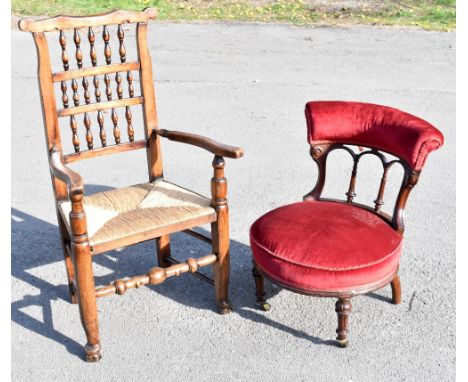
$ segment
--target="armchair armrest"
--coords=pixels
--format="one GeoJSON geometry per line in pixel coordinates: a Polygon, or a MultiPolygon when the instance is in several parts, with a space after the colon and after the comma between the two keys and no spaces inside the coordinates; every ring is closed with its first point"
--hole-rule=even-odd
{"type": "Polygon", "coordinates": [[[208,138],[195,134],[188,133],[176,131],[172,131],[164,129],[154,129],[153,132],[160,136],[168,138],[170,140],[188,144],[200,147],[218,156],[232,158],[238,158],[242,157],[244,152],[242,148],[238,147],[231,146],[220,143],[208,138]]]}
{"type": "Polygon", "coordinates": [[[50,167],[52,175],[56,177],[66,183],[69,189],[69,194],[74,195],[83,194],[84,188],[82,179],[80,175],[76,172],[65,166],[63,161],[61,149],[56,146],[53,146],[51,151],[50,160],[50,167]]]}

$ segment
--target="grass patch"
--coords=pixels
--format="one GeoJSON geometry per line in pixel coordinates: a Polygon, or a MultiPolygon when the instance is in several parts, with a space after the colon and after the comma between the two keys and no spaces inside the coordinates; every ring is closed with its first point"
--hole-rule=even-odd
{"type": "Polygon", "coordinates": [[[386,0],[370,0],[359,6],[349,6],[350,2],[341,2],[345,5],[340,7],[340,2],[319,2],[312,0],[259,0],[255,1],[243,0],[236,1],[232,0],[12,0],[12,13],[19,15],[89,14],[103,12],[115,9],[140,10],[149,6],[158,8],[160,20],[171,20],[175,21],[192,20],[227,20],[273,22],[287,22],[295,24],[334,25],[352,24],[417,26],[431,30],[454,30],[456,23],[456,7],[455,0],[402,0],[398,1],[386,0]]]}

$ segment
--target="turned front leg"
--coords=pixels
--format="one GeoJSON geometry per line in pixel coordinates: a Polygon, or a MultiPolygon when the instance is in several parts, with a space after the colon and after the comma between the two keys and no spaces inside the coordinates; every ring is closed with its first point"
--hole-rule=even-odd
{"type": "Polygon", "coordinates": [[[347,339],[348,331],[348,319],[351,312],[352,306],[350,298],[341,298],[336,302],[335,309],[338,316],[338,327],[336,331],[337,335],[337,340],[341,347],[348,347],[348,337],[347,339]]]}
{"type": "Polygon", "coordinates": [[[92,257],[88,238],[87,234],[86,219],[82,204],[82,194],[72,196],[72,210],[70,213],[70,220],[72,232],[72,243],[71,247],[74,264],[77,293],[81,322],[87,338],[87,342],[85,348],[85,353],[86,361],[91,362],[95,362],[101,360],[101,349],[99,335],[97,305],[96,300],[94,278],[92,263],[92,257]]]}
{"type": "Polygon", "coordinates": [[[211,181],[211,192],[212,196],[211,205],[216,210],[217,216],[217,221],[211,224],[212,236],[212,246],[213,252],[217,255],[218,259],[213,265],[215,296],[219,313],[226,314],[231,311],[231,306],[228,299],[228,289],[230,270],[229,245],[229,219],[227,199],[227,182],[224,176],[224,167],[225,163],[223,157],[215,156],[213,161],[214,175],[211,181]]]}

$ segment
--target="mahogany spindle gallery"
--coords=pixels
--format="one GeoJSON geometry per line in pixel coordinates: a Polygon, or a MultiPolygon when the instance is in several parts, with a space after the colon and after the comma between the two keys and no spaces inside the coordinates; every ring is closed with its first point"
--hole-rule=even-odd
{"type": "Polygon", "coordinates": [[[78,304],[81,321],[86,336],[85,357],[88,362],[100,361],[101,356],[97,304],[97,299],[115,293],[122,295],[130,289],[163,282],[168,278],[188,273],[214,286],[214,296],[219,313],[228,313],[230,309],[228,294],[229,268],[229,233],[226,179],[224,175],[225,158],[240,158],[243,154],[242,149],[222,144],[198,135],[158,129],[158,124],[151,59],[147,45],[147,22],[155,17],[156,11],[150,8],[142,12],[117,11],[93,16],[59,16],[42,20],[22,19],[19,24],[21,30],[31,32],[37,47],[39,88],[42,102],[48,157],[55,195],[57,215],[71,301],[78,304]],[[69,168],[67,163],[134,150],[145,150],[149,182],[85,196],[83,181],[80,175],[69,168]],[[164,180],[160,144],[161,136],[174,141],[201,147],[214,155],[211,185],[211,199],[164,180]],[[95,288],[92,261],[92,256],[148,240],[156,242],[158,265],[145,274],[115,281],[109,285],[95,288]],[[183,232],[212,245],[208,255],[190,259],[183,262],[171,257],[170,234],[183,232]],[[52,72],[46,34],[58,31],[64,71],[52,72]],[[137,61],[128,62],[124,39],[123,24],[136,23],[137,61]],[[69,117],[75,153],[63,153],[58,118],[69,117]],[[130,106],[142,106],[144,139],[135,141],[130,106]],[[73,30],[78,69],[69,69],[64,30],[73,30]],[[117,25],[120,63],[112,64],[108,25],[117,25]],[[102,27],[105,65],[99,65],[93,28],[102,27]],[[86,27],[90,51],[91,67],[87,68],[82,58],[82,42],[79,31],[86,27]],[[82,114],[86,132],[87,150],[80,151],[76,119],[77,114],[82,114]],[[93,147],[90,112],[97,112],[101,147],[93,147]],[[129,142],[121,142],[117,111],[124,108],[129,142]],[[110,111],[115,144],[107,144],[104,117],[105,111],[110,111]],[[63,109],[59,109],[55,102],[54,82],[60,82],[63,109]],[[212,230],[212,238],[194,231],[192,227],[210,225],[212,230]],[[140,96],[134,94],[132,71],[139,74],[140,96]],[[214,279],[200,273],[197,269],[213,265],[214,279]],[[69,105],[66,81],[71,81],[73,94],[73,106],[69,105]],[[117,83],[117,99],[112,100],[111,75],[117,83]],[[103,100],[99,86],[99,76],[104,76],[105,96],[103,100]],[[91,98],[87,77],[93,79],[95,103],[91,98]],[[78,82],[84,86],[84,104],[80,105],[78,82]],[[128,99],[124,94],[123,73],[128,81],[128,99]]]}

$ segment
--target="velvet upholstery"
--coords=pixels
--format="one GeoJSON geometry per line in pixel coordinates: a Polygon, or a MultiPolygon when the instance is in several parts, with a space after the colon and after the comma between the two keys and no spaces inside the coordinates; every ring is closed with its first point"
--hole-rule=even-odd
{"type": "Polygon", "coordinates": [[[306,103],[305,111],[308,128],[308,137],[309,143],[317,143],[332,142],[352,144],[380,149],[403,159],[415,170],[420,170],[424,165],[427,155],[438,148],[443,144],[443,136],[440,131],[427,122],[417,117],[394,108],[372,104],[355,102],[333,101],[318,101],[306,103]]]}
{"type": "Polygon", "coordinates": [[[402,237],[383,220],[371,212],[356,206],[336,202],[316,201],[306,201],[280,207],[260,217],[252,226],[250,232],[251,246],[254,260],[258,267],[270,277],[280,283],[305,292],[322,291],[343,291],[377,283],[390,277],[397,270],[402,247],[402,237]]]}

